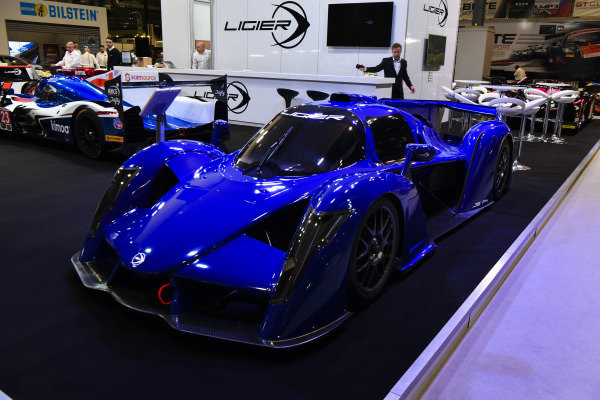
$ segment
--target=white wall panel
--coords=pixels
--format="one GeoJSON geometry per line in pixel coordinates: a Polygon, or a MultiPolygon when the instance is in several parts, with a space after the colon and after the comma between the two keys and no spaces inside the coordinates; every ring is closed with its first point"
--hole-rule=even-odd
{"type": "MultiPolygon", "coordinates": [[[[225,25],[228,21],[230,27],[238,27],[240,21],[256,21],[290,19],[296,24],[290,13],[281,9],[273,17],[274,9],[284,1],[275,2],[260,0],[220,0],[212,2],[213,56],[215,69],[238,71],[250,70],[254,71],[345,76],[361,76],[355,68],[356,63],[371,66],[378,65],[382,58],[391,56],[391,48],[326,47],[328,5],[332,3],[345,3],[351,0],[294,0],[302,7],[310,24],[302,41],[297,47],[287,49],[277,46],[269,30],[225,31],[225,25]]],[[[394,11],[391,43],[398,42],[404,45],[403,58],[407,59],[409,75],[417,91],[413,96],[405,89],[406,98],[442,98],[440,85],[450,85],[452,80],[460,0],[394,0],[394,11]],[[446,35],[446,54],[445,65],[438,71],[423,71],[424,39],[430,34],[446,35]],[[439,14],[426,11],[430,7],[443,9],[445,3],[448,11],[448,17],[443,27],[439,25],[439,14]]],[[[165,55],[168,59],[171,54],[184,54],[190,59],[192,49],[181,45],[185,20],[182,3],[192,4],[193,0],[163,0],[163,27],[165,39],[165,55]],[[164,16],[165,10],[171,15],[168,22],[164,16]],[[174,26],[178,33],[174,35],[170,32],[174,26]],[[182,9],[178,12],[168,11],[174,9],[182,9]],[[176,36],[175,45],[170,43],[176,36]]],[[[277,41],[283,41],[292,32],[279,29],[275,33],[277,41]]],[[[366,3],[381,0],[361,0],[366,3]]],[[[294,24],[289,29],[296,29],[294,24]]]]}
{"type": "Polygon", "coordinates": [[[408,95],[405,89],[406,98],[439,99],[444,99],[441,89],[441,85],[450,87],[452,80],[458,24],[458,17],[460,6],[460,0],[410,0],[408,14],[405,57],[408,62],[408,72],[417,92],[413,95],[408,95]],[[444,65],[437,71],[423,71],[425,44],[425,40],[430,34],[446,36],[446,49],[444,65]],[[426,11],[431,7],[442,9],[447,8],[447,17],[445,23],[440,27],[441,14],[426,11]]]}
{"type": "Polygon", "coordinates": [[[194,49],[192,38],[193,31],[192,24],[192,20],[193,0],[161,0],[161,20],[163,28],[163,43],[164,59],[171,61],[179,68],[189,68],[191,65],[191,59],[194,49]]]}
{"type": "MultiPolygon", "coordinates": [[[[281,47],[274,45],[271,31],[267,30],[258,30],[247,32],[248,48],[248,57],[247,61],[248,69],[253,71],[272,72],[281,72],[281,47]]],[[[258,0],[248,0],[248,10],[247,14],[244,18],[251,21],[276,20],[284,18],[283,12],[278,11],[273,18],[273,13],[275,9],[270,1],[258,0]]]]}
{"type": "Polygon", "coordinates": [[[240,20],[245,20],[248,12],[248,0],[219,0],[213,3],[213,22],[212,26],[214,43],[211,50],[213,55],[213,64],[215,69],[219,69],[239,71],[248,70],[248,33],[237,31],[225,31],[225,25],[228,21],[230,26],[237,26],[240,20]]]}
{"type": "Polygon", "coordinates": [[[193,40],[211,40],[211,21],[210,2],[202,1],[195,0],[193,6],[193,40]]]}
{"type": "MultiPolygon", "coordinates": [[[[289,49],[282,49],[282,56],[280,66],[281,72],[307,74],[318,74],[319,44],[321,39],[320,32],[323,26],[320,22],[320,17],[319,0],[306,0],[301,2],[308,19],[310,26],[306,33],[306,35],[299,46],[289,49]]],[[[279,39],[283,40],[283,32],[279,32],[279,39]]]]}

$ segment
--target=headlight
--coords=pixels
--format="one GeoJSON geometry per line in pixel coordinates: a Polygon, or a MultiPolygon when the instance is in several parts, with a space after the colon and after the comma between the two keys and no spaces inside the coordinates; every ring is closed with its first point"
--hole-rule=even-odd
{"type": "Polygon", "coordinates": [[[280,277],[274,294],[271,300],[271,304],[280,304],[288,301],[295,287],[300,276],[315,250],[320,247],[324,246],[330,242],[339,228],[350,214],[350,210],[341,212],[327,213],[319,213],[310,207],[301,224],[297,232],[290,248],[280,277]]]}
{"type": "Polygon", "coordinates": [[[111,183],[105,192],[97,208],[91,224],[89,234],[93,238],[96,234],[103,216],[112,210],[120,197],[136,175],[140,172],[141,167],[129,168],[120,167],[115,174],[111,183]]]}

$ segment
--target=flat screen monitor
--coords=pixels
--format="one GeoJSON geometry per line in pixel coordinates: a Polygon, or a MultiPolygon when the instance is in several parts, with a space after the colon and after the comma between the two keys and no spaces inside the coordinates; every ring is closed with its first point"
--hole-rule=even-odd
{"type": "Polygon", "coordinates": [[[426,43],[425,66],[439,66],[444,65],[445,56],[446,38],[445,36],[433,35],[429,35],[426,43]]]}
{"type": "Polygon", "coordinates": [[[122,59],[122,63],[125,64],[131,64],[132,62],[131,52],[129,51],[122,51],[121,53],[122,59]]]}
{"type": "Polygon", "coordinates": [[[388,1],[386,2],[352,3],[329,4],[328,9],[327,34],[327,46],[375,47],[389,47],[391,44],[393,13],[394,2],[388,1]]]}

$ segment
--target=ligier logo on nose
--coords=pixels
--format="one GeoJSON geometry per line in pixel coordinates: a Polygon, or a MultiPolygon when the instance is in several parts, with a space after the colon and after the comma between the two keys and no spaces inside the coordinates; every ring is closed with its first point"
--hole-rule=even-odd
{"type": "Polygon", "coordinates": [[[307,19],[306,13],[299,3],[292,1],[286,1],[278,5],[272,4],[275,8],[270,19],[264,20],[242,20],[238,23],[226,21],[224,31],[270,31],[274,42],[273,46],[279,46],[283,48],[290,49],[299,45],[303,40],[310,25],[307,19]],[[281,40],[278,40],[274,33],[277,31],[287,31],[291,33],[281,40]],[[286,11],[288,18],[283,19],[275,19],[276,14],[281,10],[286,11]]]}
{"type": "Polygon", "coordinates": [[[53,131],[65,134],[69,134],[69,126],[64,125],[56,123],[54,122],[56,121],[51,121],[51,128],[53,131]]]}
{"type": "Polygon", "coordinates": [[[143,263],[145,261],[146,255],[145,253],[139,252],[132,258],[131,262],[133,267],[136,267],[143,263]]]}

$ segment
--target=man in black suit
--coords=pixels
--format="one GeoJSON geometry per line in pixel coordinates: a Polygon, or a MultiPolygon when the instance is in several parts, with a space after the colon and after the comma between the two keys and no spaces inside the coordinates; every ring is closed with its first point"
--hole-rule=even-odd
{"type": "Polygon", "coordinates": [[[404,99],[403,88],[403,80],[411,90],[411,94],[415,92],[414,88],[407,73],[407,64],[406,60],[400,58],[402,50],[402,45],[398,43],[394,43],[392,46],[392,57],[383,58],[380,64],[374,67],[365,67],[361,65],[357,66],[358,69],[364,72],[378,72],[383,70],[385,77],[395,78],[395,82],[392,86],[392,94],[391,98],[396,99],[404,99]]]}
{"type": "Polygon", "coordinates": [[[107,38],[106,42],[107,46],[107,52],[108,56],[107,63],[107,70],[113,70],[115,66],[121,65],[122,60],[120,51],[114,46],[114,42],[111,38],[107,38]]]}

